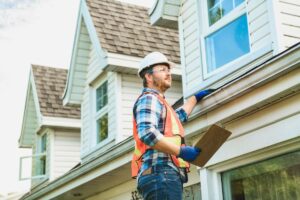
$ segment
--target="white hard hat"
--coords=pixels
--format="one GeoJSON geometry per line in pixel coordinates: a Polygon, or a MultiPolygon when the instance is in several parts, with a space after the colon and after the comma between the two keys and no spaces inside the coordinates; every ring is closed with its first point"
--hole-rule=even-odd
{"type": "Polygon", "coordinates": [[[153,52],[151,53],[150,53],[146,56],[143,59],[140,63],[140,66],[138,71],[138,75],[140,78],[140,73],[142,70],[155,64],[163,63],[167,63],[171,69],[172,68],[175,66],[175,63],[168,61],[167,57],[163,54],[159,52],[153,52]]]}

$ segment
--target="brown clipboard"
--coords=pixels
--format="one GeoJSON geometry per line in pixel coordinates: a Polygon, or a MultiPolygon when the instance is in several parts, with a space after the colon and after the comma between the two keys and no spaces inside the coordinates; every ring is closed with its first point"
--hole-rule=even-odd
{"type": "Polygon", "coordinates": [[[231,132],[227,130],[216,125],[212,125],[201,137],[195,144],[194,146],[199,148],[202,150],[201,151],[197,158],[193,161],[191,163],[202,168],[208,161],[217,151],[224,143],[231,134],[231,132]]]}

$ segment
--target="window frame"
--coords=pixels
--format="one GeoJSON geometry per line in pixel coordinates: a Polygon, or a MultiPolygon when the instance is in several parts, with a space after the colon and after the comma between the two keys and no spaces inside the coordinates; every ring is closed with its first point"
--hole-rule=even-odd
{"type": "Polygon", "coordinates": [[[91,97],[92,99],[91,103],[92,117],[92,136],[91,141],[92,147],[99,148],[105,145],[111,141],[112,139],[111,133],[110,135],[109,132],[109,108],[108,110],[109,102],[109,95],[108,91],[109,83],[107,78],[105,78],[103,79],[93,86],[91,91],[92,93],[91,97]],[[98,141],[98,120],[106,114],[108,115],[108,129],[107,138],[99,142],[98,141]],[[107,95],[107,104],[97,111],[97,89],[101,87],[101,86],[106,83],[107,91],[106,89],[107,95]]]}
{"type": "Polygon", "coordinates": [[[43,133],[45,134],[39,135],[37,136],[37,140],[36,153],[32,155],[28,156],[24,156],[20,157],[19,168],[19,180],[41,179],[46,179],[48,178],[47,169],[47,151],[48,151],[47,147],[47,143],[48,137],[47,133],[43,133]],[[30,159],[31,157],[31,172],[29,177],[24,177],[23,179],[22,172],[23,164],[23,160],[28,159],[30,159]],[[41,160],[43,159],[45,163],[44,168],[45,173],[43,174],[38,174],[41,169],[40,160],[41,160]],[[44,137],[45,137],[45,146],[43,146],[42,142],[44,137]],[[35,163],[35,168],[33,171],[33,163],[35,163]],[[42,152],[43,147],[46,149],[43,151],[42,152]]]}
{"type": "Polygon", "coordinates": [[[242,66],[246,63],[241,61],[246,60],[244,59],[248,60],[249,54],[253,53],[253,51],[251,45],[251,38],[249,28],[249,24],[247,12],[246,1],[245,1],[233,9],[232,11],[210,26],[209,23],[208,9],[207,0],[206,0],[202,2],[202,6],[200,2],[199,6],[200,5],[202,9],[202,20],[200,19],[202,22],[202,29],[203,31],[200,37],[200,43],[202,62],[202,66],[203,79],[205,80],[210,78],[223,71],[229,71],[231,72],[236,70],[242,67],[242,66]],[[207,58],[206,51],[205,38],[224,27],[235,20],[245,14],[247,18],[248,33],[249,43],[249,52],[239,57],[216,69],[211,72],[208,72],[208,66],[206,58],[207,58]]]}

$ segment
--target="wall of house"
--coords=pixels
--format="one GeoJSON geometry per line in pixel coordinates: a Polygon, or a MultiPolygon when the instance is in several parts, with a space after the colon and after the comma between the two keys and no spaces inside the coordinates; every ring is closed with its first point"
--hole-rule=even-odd
{"type": "MultiPolygon", "coordinates": [[[[184,96],[187,96],[196,91],[200,83],[204,81],[202,65],[202,59],[203,60],[201,52],[201,36],[204,32],[203,22],[201,20],[205,19],[203,12],[203,5],[196,0],[184,0],[181,9],[179,21],[180,38],[181,46],[181,60],[183,68],[183,80],[184,96]]],[[[245,5],[248,18],[251,51],[255,52],[266,46],[271,46],[272,40],[269,11],[268,8],[268,0],[260,0],[256,1],[252,0],[248,0],[245,5]]],[[[255,60],[259,63],[259,58],[255,60]]]]}
{"type": "Polygon", "coordinates": [[[279,33],[281,33],[280,38],[283,49],[289,48],[291,46],[299,42],[300,42],[300,14],[299,16],[300,10],[300,3],[299,1],[289,0],[278,0],[273,2],[276,4],[274,5],[276,9],[275,10],[277,13],[279,21],[279,33]]]}
{"type": "Polygon", "coordinates": [[[77,80],[72,85],[70,93],[71,93],[71,95],[70,99],[75,102],[81,102],[83,94],[82,96],[84,90],[87,73],[87,66],[89,62],[90,55],[91,43],[86,26],[83,20],[80,26],[78,42],[76,43],[77,47],[73,47],[78,49],[76,53],[75,51],[74,58],[74,62],[73,79],[71,80],[77,80]]]}
{"type": "Polygon", "coordinates": [[[53,142],[51,151],[51,167],[50,180],[52,180],[62,175],[68,171],[80,162],[80,130],[56,130],[53,134],[53,140],[50,142],[53,142]]]}
{"type": "Polygon", "coordinates": [[[280,155],[299,150],[300,137],[300,128],[299,124],[300,116],[300,109],[299,105],[300,99],[299,86],[296,90],[296,85],[299,84],[299,68],[273,81],[235,99],[211,111],[196,118],[185,125],[185,129],[188,135],[192,132],[198,136],[193,139],[194,143],[200,136],[201,129],[205,126],[212,124],[220,124],[224,127],[232,132],[232,135],[205,166],[200,171],[202,188],[203,200],[213,199],[218,200],[222,200],[222,188],[221,173],[236,168],[280,155]],[[268,102],[262,106],[262,99],[269,97],[268,102]],[[281,91],[288,90],[289,94],[281,91]],[[253,107],[251,112],[249,107],[253,107]]]}
{"type": "MultiPolygon", "coordinates": [[[[121,128],[122,138],[126,138],[130,136],[132,136],[132,109],[135,102],[138,97],[141,93],[143,87],[141,79],[135,75],[123,74],[121,76],[121,92],[122,90],[121,99],[121,128]]],[[[182,89],[181,82],[179,81],[174,81],[173,79],[172,86],[169,90],[168,89],[165,95],[167,100],[170,104],[171,105],[173,104],[182,97],[182,89]]]]}
{"type": "Polygon", "coordinates": [[[28,112],[25,113],[24,119],[26,119],[26,122],[24,122],[24,131],[27,131],[22,135],[26,135],[25,139],[23,139],[23,143],[28,145],[33,143],[34,138],[34,134],[38,127],[38,123],[37,118],[38,120],[37,112],[35,106],[32,90],[32,88],[30,85],[30,94],[27,96],[29,97],[27,106],[28,112]]]}

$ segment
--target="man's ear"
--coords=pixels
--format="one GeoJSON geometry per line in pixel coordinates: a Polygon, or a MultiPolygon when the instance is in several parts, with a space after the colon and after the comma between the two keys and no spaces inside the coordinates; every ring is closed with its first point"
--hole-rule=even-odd
{"type": "Polygon", "coordinates": [[[146,79],[148,84],[150,83],[150,85],[153,81],[152,80],[152,74],[148,73],[146,73],[145,76],[146,79]]]}

